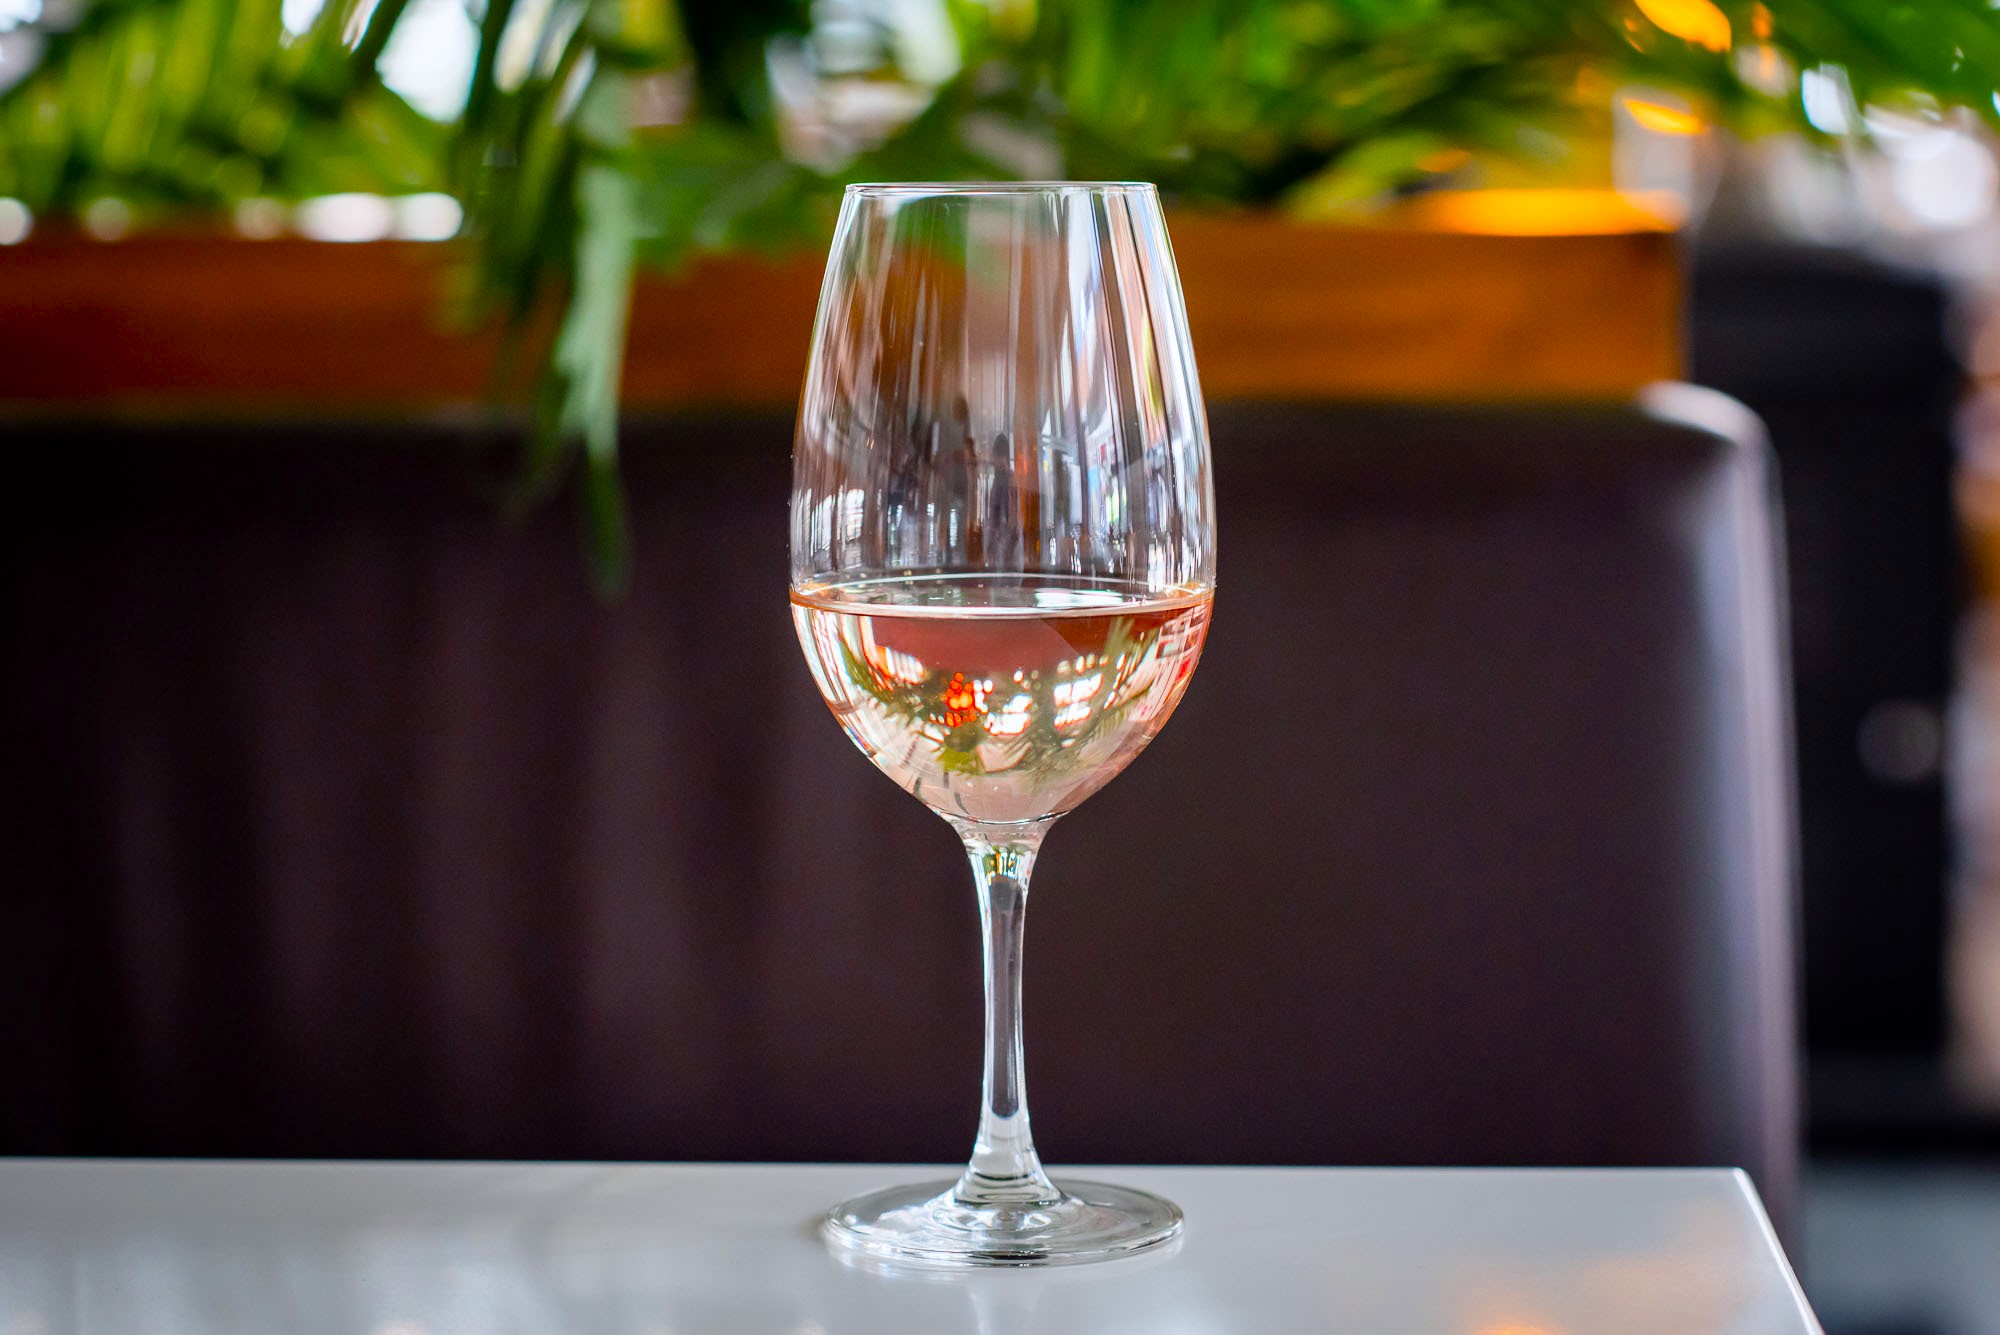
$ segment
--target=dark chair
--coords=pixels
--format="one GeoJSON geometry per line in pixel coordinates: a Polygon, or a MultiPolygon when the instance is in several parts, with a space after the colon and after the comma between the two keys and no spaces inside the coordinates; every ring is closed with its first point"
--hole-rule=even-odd
{"type": "MultiPolygon", "coordinates": [[[[9,502],[9,748],[16,786],[0,970],[14,996],[0,1040],[0,1149],[54,1153],[954,1160],[967,1150],[977,1100],[977,927],[968,876],[951,833],[855,754],[815,697],[784,610],[788,420],[775,417],[635,423],[628,437],[638,565],[625,602],[593,601],[566,510],[504,526],[477,432],[451,425],[15,425],[10,448],[47,466],[9,502]]],[[[1770,471],[1752,422],[1727,400],[1678,388],[1647,409],[1222,408],[1213,413],[1223,572],[1210,651],[1181,710],[1148,755],[1053,833],[1040,864],[1028,955],[1030,1085],[1051,1161],[1744,1164],[1782,1210],[1795,1161],[1788,762],[1770,471]]]]}

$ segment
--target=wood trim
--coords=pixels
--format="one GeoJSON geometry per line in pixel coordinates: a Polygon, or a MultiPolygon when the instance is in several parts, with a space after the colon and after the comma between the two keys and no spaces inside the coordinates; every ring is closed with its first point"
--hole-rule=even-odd
{"type": "Polygon", "coordinates": [[[1180,218],[1170,223],[1205,390],[1212,398],[1304,397],[1497,400],[1621,398],[1648,383],[1682,374],[1681,293],[1674,236],[1656,230],[1600,235],[1514,236],[1308,226],[1276,220],[1180,218]]]}
{"type": "MultiPolygon", "coordinates": [[[[1680,372],[1680,293],[1672,235],[1657,231],[1531,237],[1311,226],[1265,217],[1177,216],[1171,224],[1204,386],[1211,398],[1610,399],[1680,372]]],[[[58,235],[0,249],[0,400],[20,405],[178,411],[397,410],[481,401],[491,392],[494,335],[447,332],[442,319],[452,259],[449,247],[405,243],[337,244],[161,234],[111,244],[58,235]]],[[[642,279],[635,302],[625,392],[631,407],[778,406],[795,400],[819,284],[820,257],[776,261],[740,256],[708,259],[680,277],[642,279]]]]}

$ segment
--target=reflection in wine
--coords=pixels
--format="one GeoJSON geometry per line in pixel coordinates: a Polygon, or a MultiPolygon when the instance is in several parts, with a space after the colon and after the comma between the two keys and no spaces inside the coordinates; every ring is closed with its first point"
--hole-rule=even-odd
{"type": "Polygon", "coordinates": [[[1110,780],[1152,739],[1179,701],[1200,654],[1210,617],[1211,594],[1204,588],[1156,594],[1053,577],[933,577],[805,586],[791,594],[795,625],[821,693],[851,738],[891,778],[942,815],[985,823],[1020,823],[1068,812],[1110,780]]]}

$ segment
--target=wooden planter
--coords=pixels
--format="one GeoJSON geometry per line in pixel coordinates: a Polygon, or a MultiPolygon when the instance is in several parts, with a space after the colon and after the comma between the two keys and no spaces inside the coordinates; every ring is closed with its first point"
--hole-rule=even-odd
{"type": "MultiPolygon", "coordinates": [[[[1210,398],[1501,399],[1613,399],[1681,371],[1680,298],[1672,234],[1642,225],[1578,234],[1493,236],[1421,223],[1375,228],[1316,226],[1261,216],[1178,215],[1170,221],[1204,385],[1210,398]]],[[[485,400],[492,390],[494,337],[449,333],[442,322],[449,247],[408,243],[332,244],[299,240],[253,241],[214,235],[160,235],[107,244],[74,236],[39,237],[0,251],[0,402],[135,411],[397,411],[485,400]]],[[[777,262],[748,257],[713,258],[676,277],[642,280],[633,315],[625,399],[634,410],[790,404],[799,385],[823,261],[813,254],[777,262]]]]}

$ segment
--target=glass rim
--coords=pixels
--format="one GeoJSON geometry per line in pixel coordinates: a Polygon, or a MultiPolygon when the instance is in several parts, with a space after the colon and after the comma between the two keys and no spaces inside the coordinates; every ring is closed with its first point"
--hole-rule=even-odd
{"type": "Polygon", "coordinates": [[[1111,194],[1156,192],[1155,183],[1142,181],[989,180],[985,181],[931,181],[850,183],[845,188],[845,194],[863,196],[908,195],[1037,195],[1075,193],[1111,194]]]}

